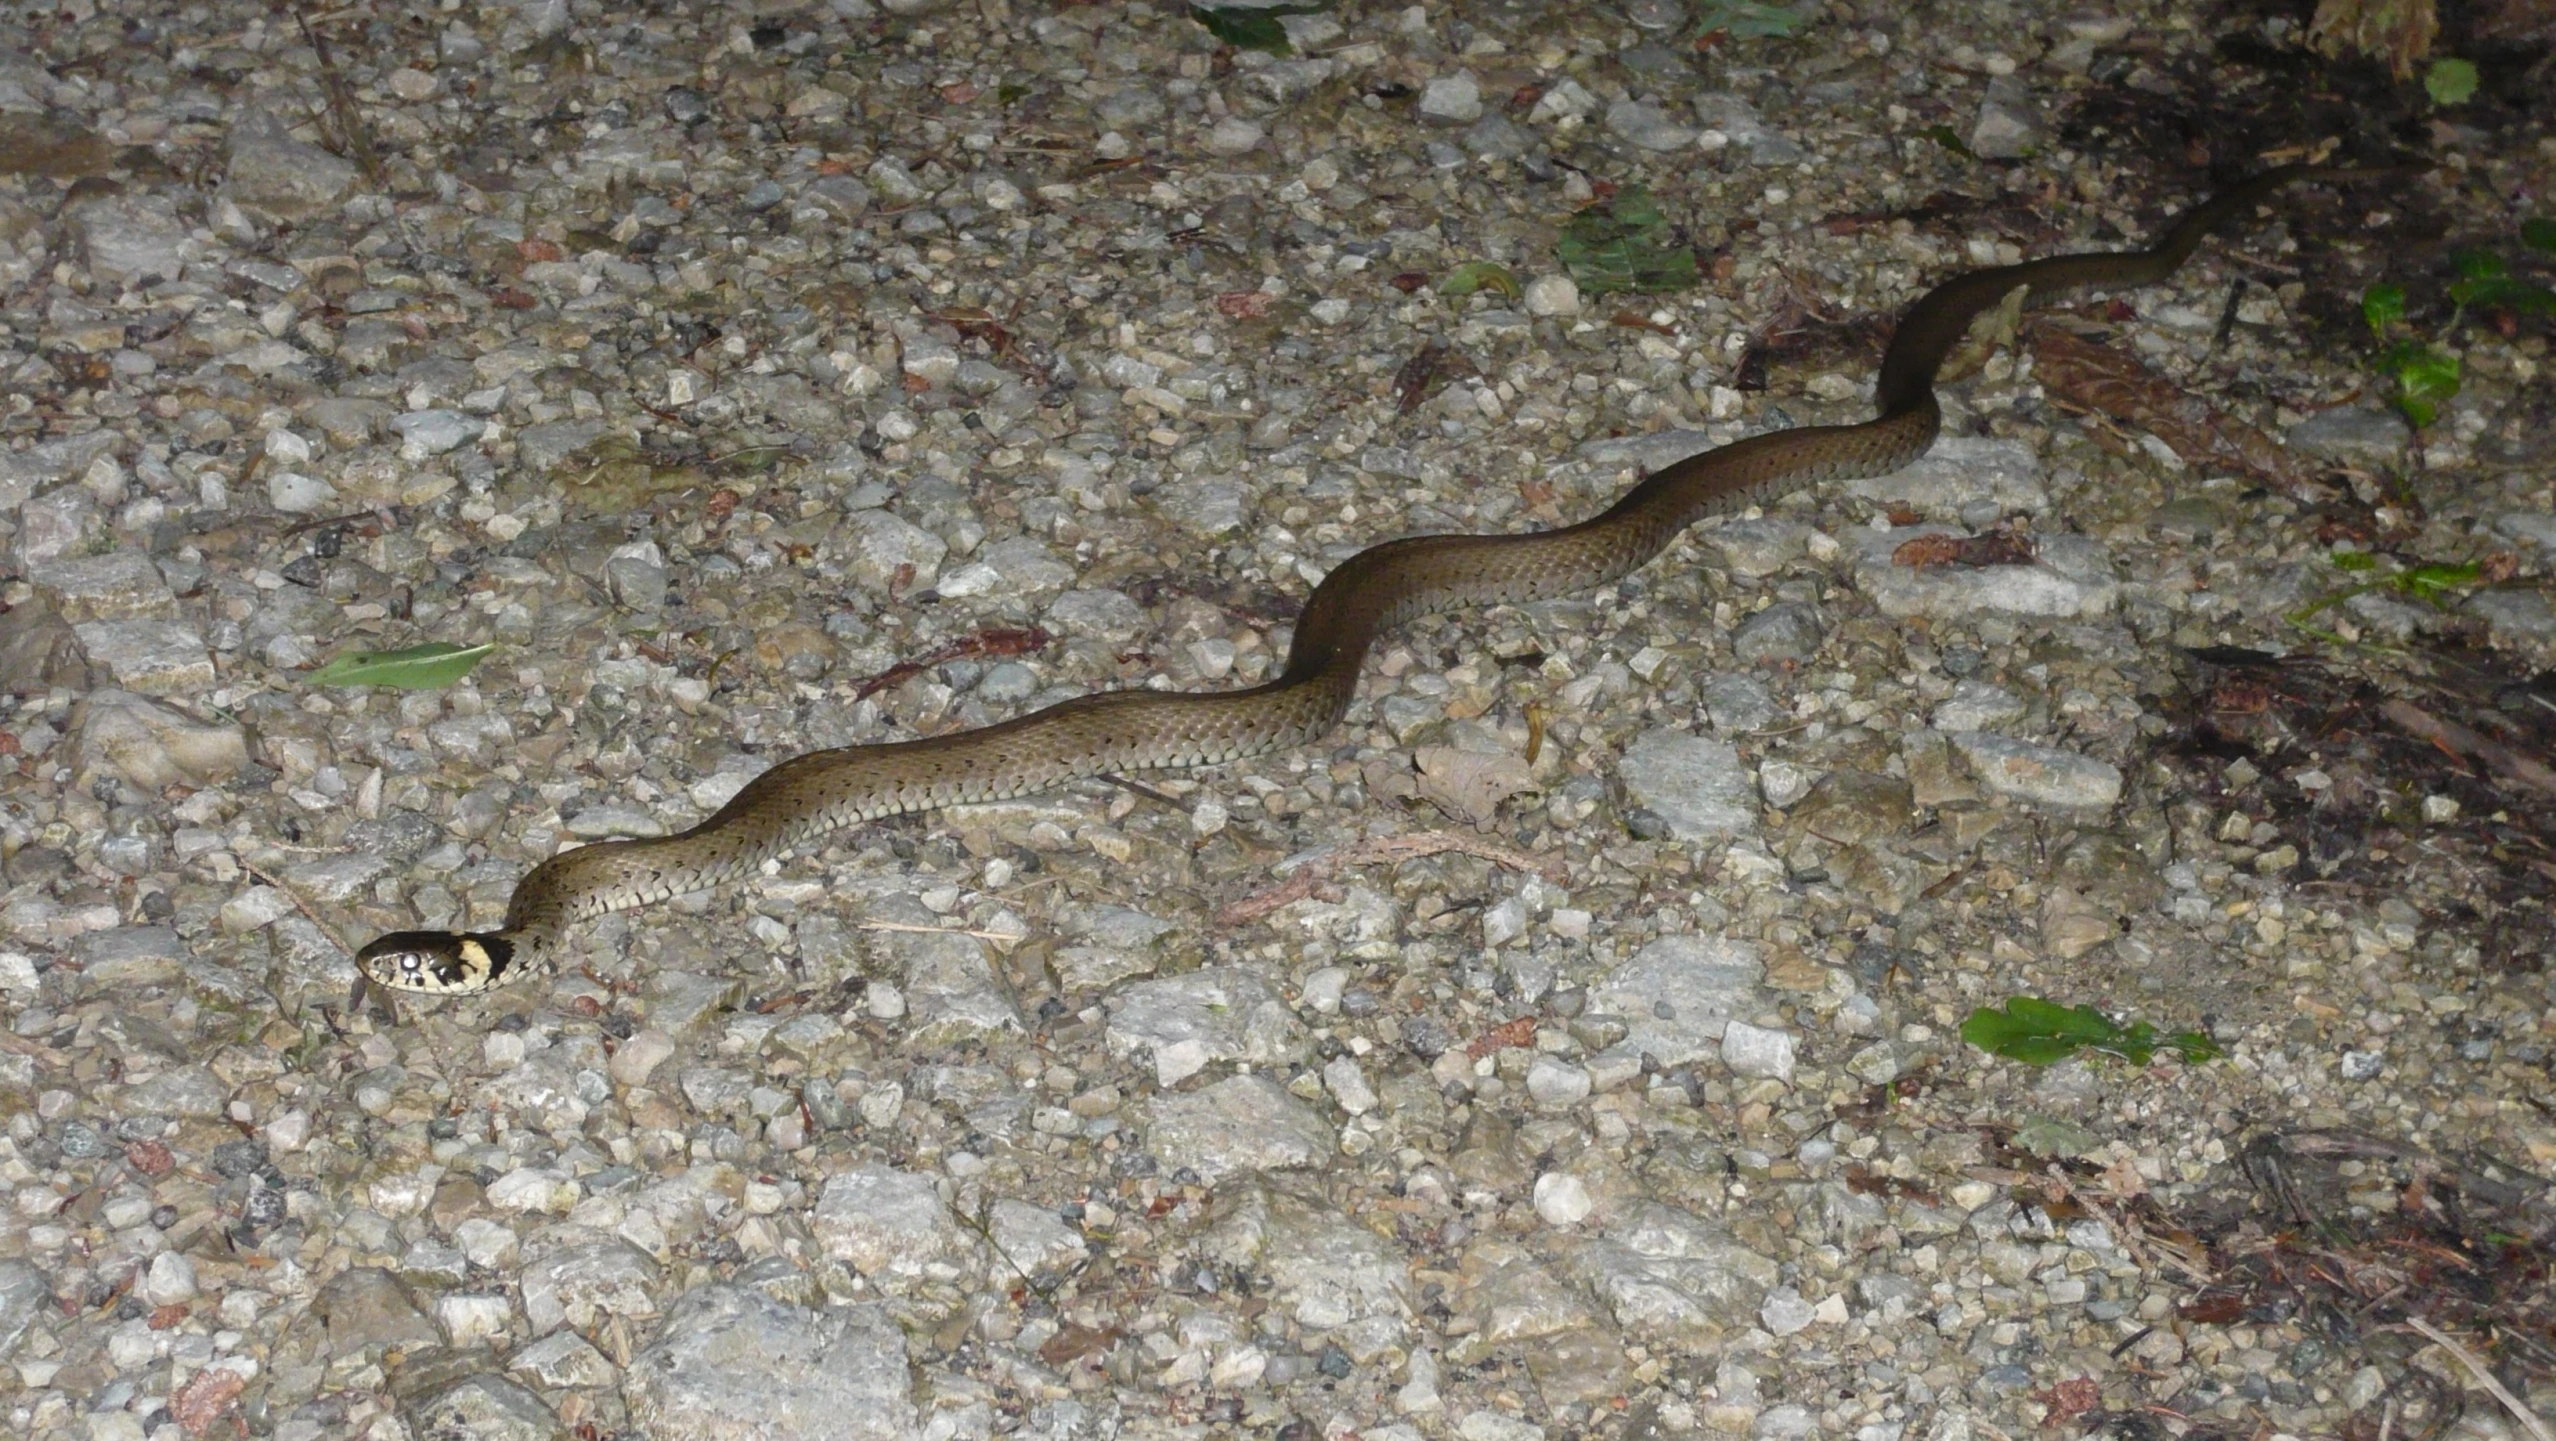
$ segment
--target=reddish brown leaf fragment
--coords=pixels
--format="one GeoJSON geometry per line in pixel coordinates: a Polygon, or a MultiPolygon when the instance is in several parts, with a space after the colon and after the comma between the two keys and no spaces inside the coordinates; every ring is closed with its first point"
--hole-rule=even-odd
{"type": "Polygon", "coordinates": [[[1414,293],[1427,285],[1429,277],[1425,272],[1410,271],[1395,274],[1388,282],[1396,289],[1406,294],[1414,293]]]}
{"type": "Polygon", "coordinates": [[[1266,291],[1255,289],[1219,293],[1214,302],[1217,309],[1228,318],[1239,320],[1254,320],[1264,318],[1271,312],[1277,297],[1266,291]]]}
{"type": "Polygon", "coordinates": [[[1092,1327],[1069,1322],[1039,1347],[1039,1355],[1042,1361],[1052,1367],[1063,1368],[1085,1361],[1097,1360],[1116,1343],[1120,1334],[1112,1327],[1092,1327]]]}
{"type": "Polygon", "coordinates": [[[246,1380],[238,1372],[223,1366],[209,1366],[196,1372],[171,1395],[169,1403],[170,1414],[191,1437],[209,1433],[245,1390],[246,1380]]]}
{"type": "Polygon", "coordinates": [[[2059,1382],[2044,1391],[2035,1393],[2033,1398],[2043,1404],[2047,1411],[2044,1426],[2057,1426],[2097,1408],[2101,1405],[2100,1385],[2090,1377],[2080,1376],[2059,1382]]]}
{"type": "Polygon", "coordinates": [[[1467,1046],[1467,1055],[1477,1060],[1504,1049],[1525,1047],[1533,1044],[1537,1026],[1535,1016],[1518,1017],[1484,1032],[1467,1046]]]}
{"type": "Polygon", "coordinates": [[[2029,536],[2002,526],[1975,536],[1927,535],[1904,542],[1892,554],[1893,563],[1910,569],[1949,566],[1981,567],[2031,564],[2037,557],[2037,550],[2029,536]]]}

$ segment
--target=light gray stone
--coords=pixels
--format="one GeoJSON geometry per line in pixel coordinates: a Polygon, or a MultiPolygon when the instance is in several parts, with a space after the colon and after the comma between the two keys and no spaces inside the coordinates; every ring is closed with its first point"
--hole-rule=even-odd
{"type": "Polygon", "coordinates": [[[634,1357],[624,1385],[632,1420],[655,1441],[789,1441],[817,1437],[854,1441],[905,1441],[918,1434],[905,1339],[884,1308],[873,1304],[812,1309],[786,1304],[750,1287],[714,1283],[688,1293],[670,1310],[658,1341],[634,1357]]]}
{"type": "Polygon", "coordinates": [[[1765,967],[1754,945],[1726,938],[1680,935],[1653,941],[1590,988],[1587,1012],[1620,1018],[1629,1030],[1624,1045],[1668,1068],[1715,1056],[1729,1020],[1765,1009],[1769,999],[1760,989],[1765,967]]]}

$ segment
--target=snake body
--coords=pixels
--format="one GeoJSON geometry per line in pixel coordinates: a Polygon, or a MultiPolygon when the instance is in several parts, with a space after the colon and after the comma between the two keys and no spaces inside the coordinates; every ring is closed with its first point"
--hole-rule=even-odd
{"type": "Polygon", "coordinates": [[[1298,618],[1285,668],[1269,683],[1227,692],[1108,691],[1075,698],[1003,723],[934,738],[815,751],[773,766],[700,824],[668,837],[601,842],[555,855],[532,869],[513,891],[502,927],[493,932],[402,931],[379,937],[356,956],[367,981],[396,990],[445,995],[475,994],[519,975],[550,972],[573,922],[727,883],[818,836],[872,818],[1021,796],[1094,775],[1218,764],[1315,742],[1345,718],[1367,651],[1378,634],[1418,617],[1464,607],[1548,600],[1605,585],[1646,564],[1687,526],[1820,482],[1887,475],[1926,453],[1940,429],[1935,375],[1978,314],[2021,286],[2038,298],[2089,287],[2127,288],[2158,282],[2179,267],[2208,233],[2288,183],[2365,174],[2293,164],[2258,174],[2186,213],[2149,249],[2059,256],[1957,274],[1917,300],[1894,332],[1880,369],[1873,420],[1765,433],[1691,456],[1647,476],[1601,515],[1565,528],[1528,534],[1419,536],[1378,544],[1347,559],[1315,588],[1298,618]]]}

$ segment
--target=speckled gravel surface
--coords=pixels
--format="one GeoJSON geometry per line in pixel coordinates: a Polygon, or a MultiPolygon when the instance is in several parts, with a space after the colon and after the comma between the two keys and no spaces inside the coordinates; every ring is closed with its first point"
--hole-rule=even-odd
{"type": "MultiPolygon", "coordinates": [[[[2096,96],[2165,96],[2219,38],[2197,7],[1831,6],[1801,39],[1696,48],[1681,4],[1380,6],[1289,19],[1296,55],[1230,52],[1178,11],[1138,5],[353,6],[321,18],[331,64],[268,5],[75,3],[12,19],[1,49],[0,754],[0,1432],[28,1437],[1417,1437],[2026,1435],[2074,1384],[2230,1435],[2332,1433],[2389,1378],[2297,1317],[2186,1318],[2193,1280],[2108,1217],[2221,1189],[2250,1134],[2318,1125],[2556,1167],[2546,1096],[2556,1001],[2412,860],[2401,889],[2325,882],[2268,797],[2332,781],[2229,764],[2198,799],[2160,758],[2180,646],[2300,644],[2280,615],[2330,587],[2317,526],[2251,481],[2097,441],[2003,351],[1950,391],[1950,438],[1921,466],[1702,530],[1603,593],[1431,623],[1384,648],[1345,728],[1312,751],[865,828],[735,888],[585,927],[572,970],[473,1001],[348,1014],[348,943],[392,927],[493,922],[523,868],[567,843],[681,827],[793,752],[967,728],[1099,686],[1232,686],[1269,675],[1306,586],[1359,546],[1415,530],[1518,530],[1588,514],[1646,464],[1769,426],[1861,416],[1870,347],[1738,371],[1775,313],[1875,318],[1964,266],[2152,234],[2207,178],[2067,125],[2096,96]],[[2212,1030],[2227,1060],[2019,1068],[1961,1045],[1964,1015],[2026,993],[2212,1030]],[[1599,186],[1647,182],[1709,261],[1699,288],[1636,300],[1581,295],[1554,260],[1559,223],[1599,186]],[[315,690],[304,675],[333,652],[494,641],[472,676],[447,691],[315,690]],[[2039,538],[2032,565],[1914,571],[1901,541],[2016,519],[2039,538]],[[2024,1128],[2075,1159],[2092,1210],[2053,1212],[1996,1139],[2024,1128]],[[1394,378],[1431,341],[1470,362],[1403,414],[1394,378]],[[1487,258],[1522,288],[1448,299],[1434,282],[1487,258]],[[1992,208],[1888,221],[1947,191],[1992,208]]],[[[2556,648],[2544,331],[2463,330],[2470,389],[2419,443],[2383,409],[2338,312],[2390,263],[2400,204],[2489,236],[2547,208],[2556,150],[2439,123],[2413,196],[2305,190],[2106,319],[2149,365],[2365,481],[2419,469],[2425,558],[2511,561],[2464,618],[2522,672],[2556,648]]],[[[2330,613],[2348,639],[2401,637],[2440,617],[2378,593],[2330,613]]],[[[2481,1400],[2463,1434],[2518,1434],[2481,1400]]]]}

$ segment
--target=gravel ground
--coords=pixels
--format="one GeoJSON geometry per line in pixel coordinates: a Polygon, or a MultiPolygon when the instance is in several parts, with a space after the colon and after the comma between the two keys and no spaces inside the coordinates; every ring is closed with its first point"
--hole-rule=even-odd
{"type": "MultiPolygon", "coordinates": [[[[1644,465],[1775,425],[1856,418],[1893,307],[1965,266],[2143,237],[2223,174],[2348,133],[2141,126],[2281,89],[2212,56],[2296,49],[2296,22],[2137,2],[2054,20],[2029,4],[1831,5],[1803,37],[1696,46],[1682,5],[1365,7],[1288,19],[1295,55],[1232,52],[1174,7],[356,5],[305,31],[265,4],[76,4],[13,20],[0,51],[1,682],[0,1429],[26,1437],[1555,1437],[1996,1438],[2102,1411],[2136,1434],[2335,1434],[2442,1356],[2346,1344],[2309,1313],[2205,1314],[2166,1220],[2231,1192],[2252,1141],[2312,1129],[2551,1168],[2545,886],[2524,792],[2193,748],[2191,647],[2304,645],[2282,613],[2341,585],[2318,515],[2250,479],[2062,411],[2008,352],[1950,391],[1948,440],[1920,467],[1698,531],[1623,584],[1558,604],[1433,621],[1384,649],[1346,727],[1311,751],[864,828],[739,887],[585,927],[573,970],[472,1001],[349,1012],[347,944],[387,928],[493,922],[523,868],[567,843],[681,827],[793,752],[971,727],[1099,686],[1234,686],[1269,674],[1306,586],[1363,544],[1417,530],[1520,530],[1590,513],[1644,465]],[[1968,1012],[2036,994],[2213,1033],[2226,1059],[2020,1067],[1961,1044],[1968,1012]],[[1554,258],[1560,222],[1603,187],[1640,182],[1699,247],[1702,283],[1669,296],[1581,295],[1554,258]],[[431,641],[497,646],[460,685],[416,693],[309,686],[326,656],[431,641]],[[1902,542],[2011,520],[2036,537],[2029,565],[1911,569],[1902,542]],[[2355,785],[2397,808],[2332,845],[2313,822],[2355,785]],[[1521,292],[1444,297],[1436,282],[1470,260],[1509,266],[1521,292]],[[1397,403],[1407,361],[1437,343],[1439,380],[1397,403]]],[[[2352,298],[2446,235],[2504,243],[2556,179],[2556,146],[2477,111],[2397,125],[2439,170],[2391,192],[2300,190],[2157,289],[2083,311],[2154,369],[2346,476],[2401,555],[2495,566],[2449,611],[2381,590],[2323,612],[2350,670],[2454,630],[2510,678],[2556,649],[2545,323],[2460,329],[2468,389],[2418,441],[2377,399],[2352,298]]],[[[2346,1221],[2418,1205],[2383,1166],[2349,1162],[2346,1221]]],[[[2455,1435],[2521,1434],[2481,1392],[2455,1435]]]]}

